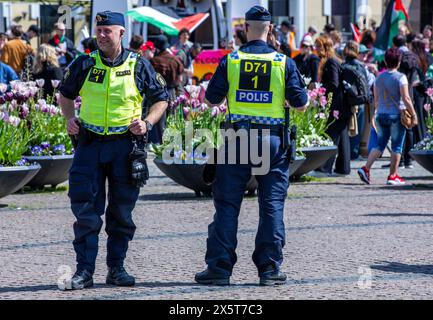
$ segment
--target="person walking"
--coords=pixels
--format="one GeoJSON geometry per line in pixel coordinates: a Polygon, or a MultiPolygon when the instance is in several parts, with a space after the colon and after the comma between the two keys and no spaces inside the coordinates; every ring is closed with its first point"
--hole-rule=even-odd
{"type": "Polygon", "coordinates": [[[402,154],[404,141],[405,141],[406,129],[401,122],[401,109],[406,108],[410,114],[413,120],[413,125],[417,125],[417,117],[409,92],[409,83],[407,77],[402,73],[398,72],[402,58],[402,53],[397,48],[387,49],[385,56],[385,63],[388,70],[377,77],[374,88],[375,106],[375,115],[373,119],[373,126],[377,133],[377,145],[370,153],[366,165],[359,169],[358,173],[362,181],[367,184],[371,184],[371,178],[370,171],[374,163],[382,154],[386,148],[389,140],[391,137],[391,146],[392,152],[390,170],[387,180],[387,184],[392,185],[400,185],[405,184],[404,179],[398,175],[398,168],[402,154]]]}

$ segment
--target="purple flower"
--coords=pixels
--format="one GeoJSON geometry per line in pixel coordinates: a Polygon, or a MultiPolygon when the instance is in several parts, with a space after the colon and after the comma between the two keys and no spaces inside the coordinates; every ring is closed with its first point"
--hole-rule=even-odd
{"type": "Polygon", "coordinates": [[[23,158],[19,160],[18,160],[15,165],[18,166],[26,166],[28,163],[27,159],[23,158]]]}
{"type": "Polygon", "coordinates": [[[16,80],[12,81],[10,81],[10,85],[12,89],[12,90],[16,91],[20,91],[20,90],[22,87],[22,83],[20,81],[16,80]]]}
{"type": "Polygon", "coordinates": [[[18,127],[19,123],[20,125],[21,119],[19,118],[14,116],[10,116],[9,118],[9,122],[12,126],[17,127],[18,127]]]}
{"type": "Polygon", "coordinates": [[[56,89],[59,85],[61,81],[59,80],[51,80],[51,83],[54,89],[56,89]]]}
{"type": "Polygon", "coordinates": [[[17,92],[14,94],[14,98],[17,102],[19,104],[23,103],[25,101],[25,97],[21,92],[17,92]]]}
{"type": "Polygon", "coordinates": [[[29,108],[28,108],[26,103],[24,103],[20,108],[19,115],[21,119],[25,119],[28,116],[29,112],[29,108]]]}
{"type": "Polygon", "coordinates": [[[11,92],[6,92],[5,95],[5,99],[7,102],[11,102],[13,100],[14,96],[15,95],[11,92]]]}
{"type": "Polygon", "coordinates": [[[39,88],[37,87],[30,87],[30,97],[35,97],[39,91],[39,88]]]}
{"type": "Polygon", "coordinates": [[[4,121],[8,122],[9,117],[7,113],[2,111],[0,111],[0,121],[4,120],[4,121]]]}
{"type": "Polygon", "coordinates": [[[178,104],[182,104],[187,102],[188,100],[186,96],[185,95],[181,95],[176,99],[176,103],[178,104]]]}
{"type": "Polygon", "coordinates": [[[66,149],[64,145],[62,144],[58,144],[53,147],[53,153],[56,155],[62,155],[66,154],[66,149]]]}
{"type": "Polygon", "coordinates": [[[1,95],[0,98],[0,105],[4,104],[6,101],[6,100],[4,95],[1,95]]]}
{"type": "Polygon", "coordinates": [[[338,120],[339,118],[339,111],[338,110],[334,110],[333,113],[333,117],[338,120]]]}
{"type": "Polygon", "coordinates": [[[195,99],[194,98],[191,102],[191,105],[193,109],[195,109],[199,108],[201,104],[199,100],[195,99]]]}
{"type": "Polygon", "coordinates": [[[225,114],[227,110],[227,105],[225,104],[223,104],[219,106],[220,112],[225,114]]]}
{"type": "Polygon", "coordinates": [[[42,142],[40,146],[42,150],[49,150],[50,148],[50,143],[48,142],[42,142]]]}
{"type": "Polygon", "coordinates": [[[37,146],[33,146],[31,149],[31,155],[34,156],[41,156],[43,155],[43,151],[41,147],[37,146]]]}
{"type": "Polygon", "coordinates": [[[190,111],[191,110],[187,107],[184,107],[183,110],[184,116],[187,117],[189,115],[190,111]]]}
{"type": "Polygon", "coordinates": [[[209,109],[208,105],[206,103],[202,103],[200,107],[200,110],[203,112],[207,110],[208,109],[209,109]]]}
{"type": "Polygon", "coordinates": [[[44,86],[45,82],[45,80],[43,79],[38,79],[37,78],[36,83],[39,88],[42,88],[44,86]]]}

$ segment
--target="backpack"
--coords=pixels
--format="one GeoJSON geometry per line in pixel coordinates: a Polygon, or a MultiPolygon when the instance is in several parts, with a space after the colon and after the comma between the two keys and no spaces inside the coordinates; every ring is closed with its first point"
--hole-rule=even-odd
{"type": "MultiPolygon", "coordinates": [[[[409,83],[413,83],[415,77],[417,72],[418,64],[417,56],[413,53],[409,51],[403,53],[401,62],[400,67],[398,71],[406,75],[407,78],[409,83]]],[[[409,93],[412,99],[413,99],[413,88],[410,84],[409,87],[409,93]]]]}
{"type": "Polygon", "coordinates": [[[371,102],[371,96],[367,80],[362,66],[360,65],[358,66],[346,63],[343,63],[341,71],[341,79],[343,84],[343,88],[346,100],[346,102],[349,107],[363,105],[371,102]]]}

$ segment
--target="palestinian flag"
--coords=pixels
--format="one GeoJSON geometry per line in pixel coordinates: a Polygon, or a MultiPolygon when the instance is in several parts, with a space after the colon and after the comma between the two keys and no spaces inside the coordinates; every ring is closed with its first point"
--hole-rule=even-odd
{"type": "Polygon", "coordinates": [[[377,38],[376,42],[374,46],[374,56],[378,61],[382,61],[386,50],[392,46],[392,40],[399,32],[399,27],[401,23],[409,21],[409,16],[401,0],[390,0],[387,6],[386,11],[381,24],[377,32],[377,38]]]}
{"type": "Polygon", "coordinates": [[[167,15],[153,8],[146,6],[136,8],[127,12],[126,15],[131,17],[136,21],[149,23],[157,27],[167,34],[171,36],[176,36],[182,28],[187,28],[191,33],[202,23],[209,17],[209,13],[200,13],[180,19],[177,19],[167,15]]]}

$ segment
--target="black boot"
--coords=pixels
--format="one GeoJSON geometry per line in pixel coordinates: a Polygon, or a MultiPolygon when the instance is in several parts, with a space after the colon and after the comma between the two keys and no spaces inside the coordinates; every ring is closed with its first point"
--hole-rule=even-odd
{"type": "Polygon", "coordinates": [[[89,271],[85,270],[77,270],[73,277],[65,282],[63,287],[60,289],[67,290],[79,290],[93,286],[93,280],[92,275],[89,271]]]}
{"type": "Polygon", "coordinates": [[[195,277],[195,281],[200,284],[209,285],[221,285],[221,286],[230,284],[230,277],[225,275],[219,274],[213,272],[208,269],[196,274],[195,277]]]}
{"type": "Polygon", "coordinates": [[[135,284],[135,278],[127,273],[123,266],[119,267],[115,267],[109,268],[106,280],[106,284],[114,285],[119,286],[134,286],[135,284]]]}
{"type": "Polygon", "coordinates": [[[281,285],[286,283],[287,278],[286,274],[278,270],[275,271],[267,272],[261,275],[260,276],[260,285],[264,286],[268,286],[281,285]]]}

